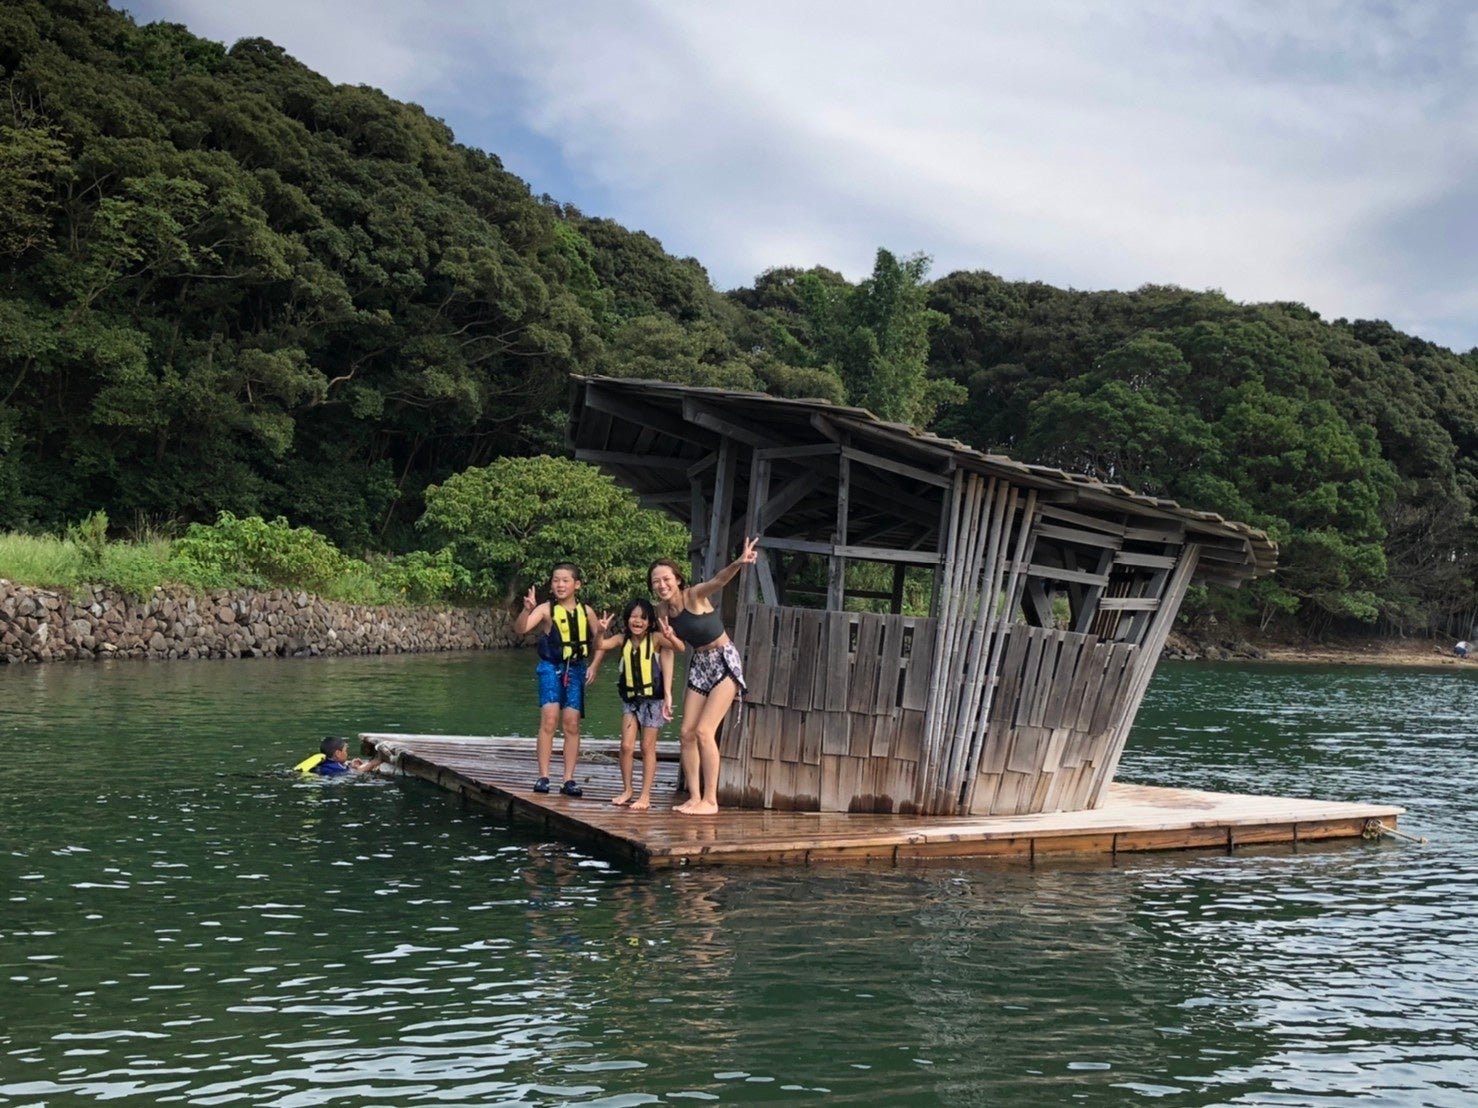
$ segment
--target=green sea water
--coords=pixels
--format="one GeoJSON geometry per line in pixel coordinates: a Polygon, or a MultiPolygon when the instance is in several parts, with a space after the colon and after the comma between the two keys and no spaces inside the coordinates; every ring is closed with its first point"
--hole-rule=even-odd
{"type": "MultiPolygon", "coordinates": [[[[327,734],[366,731],[532,734],[535,722],[531,652],[348,659],[68,664],[0,669],[0,1105],[634,1105],[664,1103],[1469,1105],[1478,1082],[1478,962],[1469,933],[1478,902],[1478,820],[1473,813],[1478,683],[1467,671],[1164,664],[1152,684],[1118,776],[1147,783],[1396,803],[1427,847],[1399,841],[998,864],[633,872],[470,807],[424,783],[403,779],[305,780],[287,770],[327,734]]],[[[613,690],[596,690],[587,734],[612,738],[619,722],[613,690]]]]}

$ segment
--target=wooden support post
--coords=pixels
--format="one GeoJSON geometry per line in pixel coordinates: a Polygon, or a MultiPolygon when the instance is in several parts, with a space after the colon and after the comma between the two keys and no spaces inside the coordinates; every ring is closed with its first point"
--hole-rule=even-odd
{"type": "MultiPolygon", "coordinates": [[[[848,544],[848,534],[850,479],[850,460],[843,456],[838,459],[838,486],[836,506],[836,527],[833,537],[833,546],[844,546],[848,544]]],[[[834,553],[829,561],[827,608],[834,611],[844,611],[846,567],[846,558],[834,553]]]]}
{"type": "MultiPolygon", "coordinates": [[[[760,450],[753,451],[747,515],[744,530],[746,536],[760,536],[765,506],[769,500],[772,463],[760,450]]],[[[777,600],[766,551],[759,548],[753,573],[741,572],[741,595],[744,603],[751,604],[761,599],[768,604],[776,604],[777,600]]]]}
{"type": "Polygon", "coordinates": [[[728,558],[736,450],[732,439],[725,438],[720,441],[715,477],[714,490],[709,518],[708,539],[704,554],[702,580],[708,580],[728,558]]]}

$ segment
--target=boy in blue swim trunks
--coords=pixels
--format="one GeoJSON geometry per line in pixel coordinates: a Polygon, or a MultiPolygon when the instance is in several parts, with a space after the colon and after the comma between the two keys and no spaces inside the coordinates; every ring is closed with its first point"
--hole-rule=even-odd
{"type": "Polygon", "coordinates": [[[596,647],[607,623],[576,596],[581,583],[578,569],[571,562],[555,565],[550,579],[551,600],[540,602],[531,586],[513,626],[519,634],[538,633],[539,661],[536,670],[540,702],[540,719],[537,737],[538,776],[533,790],[538,793],[550,792],[549,768],[556,725],[563,730],[564,783],[560,790],[565,796],[580,797],[584,791],[575,779],[586,685],[594,681],[604,652],[596,647]]]}

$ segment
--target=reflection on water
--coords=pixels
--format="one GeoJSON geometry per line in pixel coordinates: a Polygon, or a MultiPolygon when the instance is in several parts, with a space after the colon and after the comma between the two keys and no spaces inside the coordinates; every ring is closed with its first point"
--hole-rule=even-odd
{"type": "MultiPolygon", "coordinates": [[[[1153,684],[1120,776],[1145,782],[1395,802],[1411,809],[1403,825],[1434,840],[1429,848],[1391,842],[1020,864],[631,873],[492,818],[416,781],[302,779],[285,771],[326,733],[383,730],[532,734],[530,658],[517,654],[321,661],[94,665],[0,669],[0,738],[9,768],[0,795],[0,1106],[109,1101],[142,1104],[637,1104],[667,1101],[1007,1104],[1095,1103],[1466,1104],[1478,1079],[1478,999],[1467,923],[1474,911],[1478,832],[1471,809],[1475,683],[1462,671],[1165,666],[1153,684]]],[[[618,723],[613,696],[595,695],[588,733],[612,736],[618,723]]]]}

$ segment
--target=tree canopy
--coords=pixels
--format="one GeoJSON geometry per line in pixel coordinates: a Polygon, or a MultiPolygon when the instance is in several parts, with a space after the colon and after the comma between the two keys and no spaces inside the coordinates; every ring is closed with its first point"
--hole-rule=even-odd
{"type": "MultiPolygon", "coordinates": [[[[1326,321],[1299,303],[1239,304],[1218,293],[1154,285],[1127,292],[1080,292],[973,271],[929,279],[929,258],[878,249],[871,274],[856,282],[823,267],[769,269],[747,287],[717,292],[699,260],[671,256],[654,237],[533,193],[492,155],[460,144],[443,123],[370,87],[332,84],[262,38],[221,46],[168,22],[142,26],[99,0],[14,0],[0,8],[0,71],[10,95],[0,114],[0,528],[56,532],[101,510],[109,519],[180,527],[233,515],[285,518],[353,551],[425,548],[438,522],[488,496],[512,519],[514,490],[487,484],[509,458],[538,471],[563,450],[569,375],[593,372],[836,400],[982,448],[1091,474],[1264,527],[1282,544],[1280,573],[1240,596],[1210,598],[1225,615],[1318,629],[1334,625],[1470,633],[1476,611],[1474,502],[1478,500],[1478,349],[1459,355],[1376,321],[1326,321]]],[[[469,545],[478,573],[526,574],[554,552],[523,550],[526,565],[469,545]]],[[[558,480],[623,513],[604,486],[565,472],[558,480]]]]}

